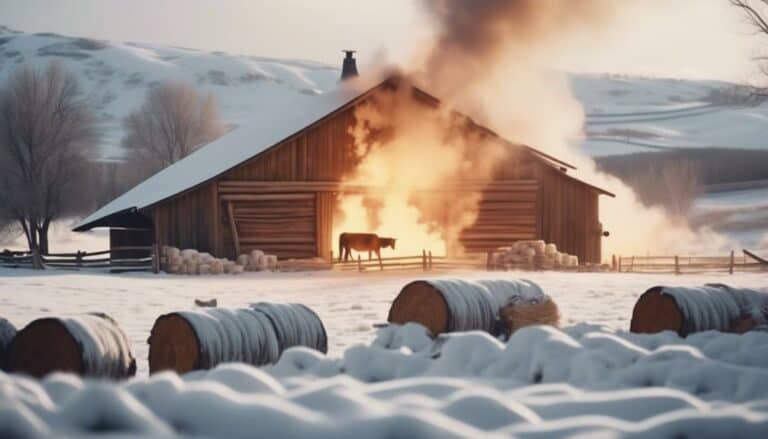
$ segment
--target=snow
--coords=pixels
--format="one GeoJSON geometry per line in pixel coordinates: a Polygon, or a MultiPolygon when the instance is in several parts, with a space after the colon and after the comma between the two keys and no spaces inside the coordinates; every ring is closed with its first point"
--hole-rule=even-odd
{"type": "Polygon", "coordinates": [[[725,283],[744,288],[766,287],[764,274],[682,276],[596,273],[454,273],[450,276],[477,281],[527,278],[560,305],[564,328],[528,327],[515,332],[507,343],[481,332],[449,333],[433,341],[422,326],[414,324],[374,329],[371,324],[384,321],[393,298],[406,283],[423,278],[422,273],[248,273],[235,278],[138,274],[106,275],[0,269],[0,309],[17,328],[38,317],[97,309],[115,317],[128,336],[138,361],[138,377],[127,381],[109,383],[56,374],[39,381],[0,373],[0,437],[36,437],[54,434],[86,435],[252,437],[256,425],[260,435],[287,437],[491,437],[496,436],[543,437],[575,435],[620,437],[721,436],[762,437],[768,426],[768,334],[757,332],[740,335],[708,331],[681,338],[670,332],[648,335],[626,333],[635,300],[652,285],[700,286],[704,283],[725,283]],[[288,348],[276,364],[259,368],[233,362],[181,376],[166,372],[147,377],[147,337],[156,317],[164,313],[192,309],[194,297],[216,297],[223,308],[246,308],[255,302],[305,303],[322,319],[328,333],[329,355],[303,347],[288,348]]]}
{"type": "MultiPolygon", "coordinates": [[[[505,437],[543,437],[576,435],[622,437],[719,437],[726,436],[760,437],[768,428],[768,338],[760,334],[737,335],[708,332],[681,339],[671,334],[643,335],[619,334],[593,327],[577,326],[564,330],[542,327],[523,328],[505,344],[481,332],[450,334],[438,340],[440,355],[374,343],[349,348],[342,361],[315,354],[314,363],[303,369],[289,367],[307,348],[290,348],[276,366],[259,369],[241,364],[228,364],[180,376],[169,372],[112,384],[56,374],[39,381],[0,373],[0,431],[16,437],[35,437],[56,434],[109,434],[162,436],[252,437],[256,425],[260,435],[272,437],[505,437]],[[367,351],[372,360],[360,363],[358,356],[367,351]]],[[[423,331],[407,326],[382,331],[399,332],[402,339],[423,343],[423,331]]]]}

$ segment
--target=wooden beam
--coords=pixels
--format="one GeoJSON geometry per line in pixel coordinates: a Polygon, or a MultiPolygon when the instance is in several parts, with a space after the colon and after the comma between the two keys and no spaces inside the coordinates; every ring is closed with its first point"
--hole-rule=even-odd
{"type": "Polygon", "coordinates": [[[227,202],[227,208],[229,223],[231,231],[231,234],[235,250],[235,260],[240,254],[240,242],[235,221],[233,203],[231,202],[227,202]]]}
{"type": "Polygon", "coordinates": [[[222,195],[221,199],[225,201],[265,201],[308,200],[314,200],[314,193],[300,194],[287,194],[230,194],[222,195]]]}
{"type": "MultiPolygon", "coordinates": [[[[219,193],[223,195],[270,194],[312,192],[335,192],[354,193],[377,192],[387,191],[387,187],[355,183],[332,181],[251,181],[239,180],[237,181],[223,181],[219,183],[219,193]]],[[[534,180],[500,180],[492,181],[471,180],[447,184],[437,188],[418,190],[418,192],[518,192],[522,193],[535,192],[538,188],[538,182],[534,180]]]]}

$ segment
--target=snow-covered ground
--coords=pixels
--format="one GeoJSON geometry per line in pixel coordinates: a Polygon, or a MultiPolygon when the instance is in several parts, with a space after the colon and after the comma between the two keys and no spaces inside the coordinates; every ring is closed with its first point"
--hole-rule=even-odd
{"type": "Polygon", "coordinates": [[[457,334],[441,341],[437,360],[430,357],[438,349],[417,325],[377,332],[371,324],[385,321],[389,305],[402,286],[423,273],[252,273],[237,277],[184,277],[165,275],[104,275],[0,269],[0,311],[17,326],[46,315],[101,311],[112,315],[127,333],[138,359],[139,378],[120,384],[88,382],[60,374],[39,382],[0,374],[0,430],[45,435],[51,431],[76,435],[96,432],[159,436],[173,433],[211,437],[251,437],[255,431],[274,437],[474,437],[491,435],[531,437],[616,435],[622,437],[763,437],[768,430],[768,333],[752,333],[744,336],[708,332],[681,339],[674,334],[638,335],[627,332],[634,302],[645,289],[659,284],[688,285],[717,282],[746,287],[766,287],[765,274],[682,276],[663,275],[463,272],[449,274],[469,279],[526,277],[538,283],[560,305],[563,329],[529,328],[518,332],[505,344],[480,333],[457,334]],[[209,372],[196,372],[180,378],[168,373],[147,378],[147,338],[154,319],[165,312],[192,308],[194,298],[218,298],[219,306],[236,307],[259,301],[302,302],[316,310],[328,329],[329,357],[304,349],[289,350],[277,365],[259,369],[241,365],[226,365],[209,372]]]}

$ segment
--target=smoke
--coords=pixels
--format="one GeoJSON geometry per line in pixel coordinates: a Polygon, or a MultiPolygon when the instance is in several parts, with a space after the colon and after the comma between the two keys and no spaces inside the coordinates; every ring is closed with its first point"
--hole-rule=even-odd
{"type": "MultiPolygon", "coordinates": [[[[615,193],[616,199],[601,197],[600,217],[612,237],[604,239],[604,256],[613,253],[630,254],[715,251],[727,244],[721,236],[706,231],[692,231],[685,221],[673,218],[661,209],[643,206],[630,188],[617,179],[599,172],[592,159],[580,152],[579,146],[583,141],[584,111],[572,94],[567,75],[555,69],[562,47],[576,40],[598,40],[608,32],[619,15],[635,13],[640,1],[584,0],[423,0],[422,5],[435,33],[429,44],[420,49],[407,73],[416,83],[454,108],[486,125],[513,142],[531,145],[577,166],[576,177],[615,193]]],[[[411,238],[417,247],[431,249],[458,246],[458,230],[472,224],[479,199],[478,193],[464,193],[455,200],[440,200],[426,204],[418,195],[425,188],[436,188],[464,177],[487,182],[495,165],[508,151],[485,139],[467,139],[458,123],[438,108],[427,112],[409,96],[399,93],[388,100],[382,98],[379,105],[363,107],[356,112],[357,125],[352,133],[357,143],[361,167],[351,181],[374,183],[385,189],[378,195],[369,194],[342,200],[345,222],[336,228],[342,232],[354,227],[394,234],[416,233],[411,238]],[[455,207],[451,220],[435,217],[427,206],[447,204],[455,207]]]]}
{"type": "Polygon", "coordinates": [[[576,177],[613,192],[617,198],[601,197],[601,219],[612,237],[604,240],[604,253],[642,254],[648,252],[697,252],[718,251],[728,245],[723,237],[707,230],[692,231],[684,219],[671,216],[661,208],[650,208],[644,205],[630,188],[619,180],[598,171],[593,160],[581,152],[579,147],[583,140],[584,113],[581,105],[572,95],[567,75],[555,69],[562,47],[573,40],[596,41],[609,34],[616,22],[629,15],[643,13],[641,1],[633,0],[619,2],[608,0],[484,0],[468,2],[460,0],[424,0],[423,5],[435,28],[435,35],[418,77],[438,95],[449,100],[450,104],[469,112],[508,139],[533,146],[577,166],[576,177]]]}

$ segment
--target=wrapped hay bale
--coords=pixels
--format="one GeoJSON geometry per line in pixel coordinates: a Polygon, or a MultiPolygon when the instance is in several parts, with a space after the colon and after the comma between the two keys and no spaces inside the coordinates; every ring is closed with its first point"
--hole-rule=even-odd
{"type": "Polygon", "coordinates": [[[541,255],[545,254],[546,249],[546,245],[545,241],[541,240],[535,240],[537,241],[533,241],[531,246],[535,252],[536,255],[541,255]]]}
{"type": "Polygon", "coordinates": [[[244,267],[248,265],[249,257],[249,256],[245,254],[241,254],[243,255],[238,256],[236,260],[237,265],[240,265],[244,267]]]}
{"type": "Polygon", "coordinates": [[[180,255],[185,261],[188,260],[192,260],[197,261],[199,257],[199,253],[197,250],[193,249],[185,249],[180,251],[180,255]]]}
{"type": "Polygon", "coordinates": [[[103,314],[95,313],[70,317],[44,318],[33,321],[16,334],[8,350],[7,367],[9,371],[23,373],[36,377],[42,377],[54,371],[70,372],[86,377],[121,379],[135,375],[136,364],[127,338],[114,320],[103,314]]]}
{"type": "Polygon", "coordinates": [[[499,280],[469,281],[458,279],[439,279],[435,280],[420,280],[407,284],[392,303],[387,320],[392,323],[403,324],[410,322],[417,322],[428,328],[433,335],[449,332],[479,330],[498,335],[509,332],[507,319],[501,317],[501,310],[511,305],[523,303],[544,303],[550,300],[535,283],[525,280],[499,280]]]}
{"type": "Polygon", "coordinates": [[[224,272],[224,268],[225,262],[220,259],[215,259],[211,264],[211,274],[223,274],[224,272]]]}
{"type": "Polygon", "coordinates": [[[17,331],[14,325],[6,319],[0,317],[0,370],[5,370],[7,350],[11,342],[17,331]]]}
{"type": "Polygon", "coordinates": [[[195,274],[202,275],[207,275],[212,273],[212,265],[203,263],[203,264],[198,265],[198,270],[195,274]]]}
{"type": "Polygon", "coordinates": [[[709,284],[702,287],[693,288],[673,287],[655,287],[648,290],[638,299],[633,310],[630,331],[638,333],[653,333],[669,330],[677,332],[681,336],[686,336],[692,333],[710,330],[729,332],[743,332],[756,328],[768,330],[768,292],[745,289],[736,289],[722,284],[709,284]]]}
{"type": "Polygon", "coordinates": [[[166,370],[173,370],[180,374],[199,369],[208,369],[225,362],[242,362],[258,366],[276,362],[283,351],[288,348],[301,345],[327,353],[327,339],[325,329],[317,315],[308,308],[299,304],[277,304],[259,303],[250,308],[238,309],[225,309],[215,308],[178,312],[160,316],[153,326],[149,340],[149,363],[150,373],[166,370]]]}
{"type": "Polygon", "coordinates": [[[549,256],[554,256],[558,253],[556,244],[551,243],[549,243],[545,245],[545,249],[544,253],[549,256]]]}

